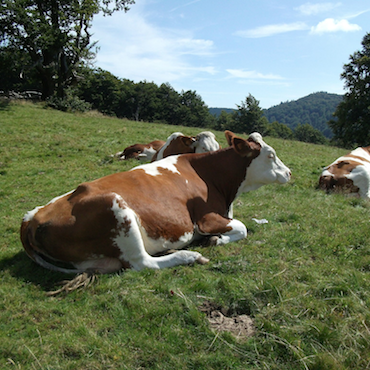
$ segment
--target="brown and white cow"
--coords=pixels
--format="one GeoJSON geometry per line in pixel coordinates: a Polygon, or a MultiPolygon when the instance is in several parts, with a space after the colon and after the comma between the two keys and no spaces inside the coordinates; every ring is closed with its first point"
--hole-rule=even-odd
{"type": "Polygon", "coordinates": [[[218,150],[220,147],[217,141],[215,135],[209,131],[205,131],[200,133],[194,137],[190,136],[186,136],[179,132],[174,133],[169,136],[166,142],[160,149],[153,157],[151,161],[154,162],[154,161],[162,159],[171,155],[191,153],[203,153],[218,150]]]}
{"type": "Polygon", "coordinates": [[[135,158],[145,162],[158,160],[170,155],[190,153],[200,153],[217,150],[220,148],[214,134],[209,131],[204,131],[194,137],[184,135],[180,132],[175,132],[168,137],[166,141],[159,141],[161,140],[154,141],[148,144],[134,144],[124,149],[124,151],[116,153],[116,157],[120,159],[130,159],[135,158]]]}
{"type": "Polygon", "coordinates": [[[156,140],[146,144],[134,144],[126,148],[121,152],[116,153],[116,157],[123,160],[132,159],[138,159],[150,161],[155,153],[166,143],[162,140],[156,140]]]}
{"type": "Polygon", "coordinates": [[[319,179],[319,188],[328,191],[338,192],[350,194],[357,194],[363,198],[370,198],[370,146],[366,147],[359,147],[346,155],[339,158],[330,165],[324,168],[319,179]]]}
{"type": "Polygon", "coordinates": [[[38,207],[24,215],[21,227],[21,240],[29,257],[45,268],[70,273],[89,271],[108,273],[127,268],[138,270],[149,268],[157,269],[196,262],[203,263],[209,262],[200,253],[182,249],[198,238],[209,236],[213,245],[222,245],[245,238],[247,234],[246,226],[241,222],[227,217],[229,206],[238,195],[271,183],[286,183],[290,178],[290,170],[279,160],[273,148],[266,144],[259,133],[252,133],[247,140],[225,132],[226,136],[232,136],[232,146],[215,152],[196,154],[173,155],[158,161],[138,166],[127,172],[116,173],[78,186],[75,190],[54,199],[45,206],[38,207]],[[180,250],[163,256],[154,256],[171,249],[180,250]],[[65,263],[71,264],[71,268],[65,267],[65,263]]]}

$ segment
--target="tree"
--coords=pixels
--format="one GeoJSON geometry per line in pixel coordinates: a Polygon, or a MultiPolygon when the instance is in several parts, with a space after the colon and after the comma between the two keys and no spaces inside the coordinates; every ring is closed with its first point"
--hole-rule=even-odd
{"type": "Polygon", "coordinates": [[[269,124],[268,125],[268,130],[266,134],[269,136],[285,139],[292,139],[293,135],[293,131],[286,125],[275,121],[269,124]]]}
{"type": "Polygon", "coordinates": [[[357,145],[366,146],[370,144],[370,32],[364,36],[362,43],[362,51],[358,51],[350,56],[350,62],[344,65],[344,71],[340,77],[345,80],[345,87],[349,90],[345,95],[343,100],[338,106],[334,114],[338,121],[331,120],[329,124],[333,131],[334,135],[334,141],[345,146],[357,145]]]}
{"type": "Polygon", "coordinates": [[[174,124],[195,127],[211,127],[212,116],[209,112],[208,108],[203,101],[200,95],[194,91],[188,90],[190,91],[182,91],[180,95],[180,104],[177,110],[176,115],[177,122],[174,124]]]}
{"type": "Polygon", "coordinates": [[[250,93],[246,100],[241,102],[241,105],[237,105],[238,110],[232,114],[233,118],[233,122],[232,127],[230,127],[231,130],[237,132],[242,133],[244,132],[248,134],[254,132],[258,132],[264,135],[267,129],[268,121],[259,105],[259,101],[254,98],[250,93]]]}
{"type": "Polygon", "coordinates": [[[327,140],[323,134],[312,126],[310,124],[306,123],[307,124],[300,124],[295,128],[294,132],[294,136],[296,140],[309,143],[320,144],[326,144],[327,140]]]}
{"type": "Polygon", "coordinates": [[[228,113],[224,110],[223,109],[217,118],[215,118],[215,124],[213,128],[216,130],[223,131],[229,129],[231,129],[233,125],[233,121],[232,114],[230,113],[228,113]]]}
{"type": "Polygon", "coordinates": [[[84,61],[88,61],[94,57],[93,49],[95,45],[90,43],[90,29],[94,15],[102,12],[106,15],[110,15],[114,12],[120,10],[129,11],[129,4],[134,4],[134,0],[19,0],[2,0],[0,7],[0,55],[11,49],[15,49],[27,57],[28,65],[23,65],[21,70],[30,70],[35,69],[42,86],[42,99],[52,96],[56,90],[59,97],[63,97],[65,88],[76,80],[76,70],[84,61]]]}

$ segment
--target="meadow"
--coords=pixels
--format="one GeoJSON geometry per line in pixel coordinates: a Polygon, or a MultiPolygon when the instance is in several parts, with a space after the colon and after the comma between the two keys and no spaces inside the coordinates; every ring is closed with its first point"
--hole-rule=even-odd
{"type": "MultiPolygon", "coordinates": [[[[101,276],[87,288],[51,297],[46,293],[55,288],[62,279],[74,277],[49,271],[33,263],[23,250],[19,237],[19,229],[23,214],[76,187],[79,183],[131,168],[138,164],[135,160],[120,161],[110,156],[133,143],[164,139],[175,130],[194,135],[203,129],[130,121],[103,116],[95,112],[80,114],[66,113],[44,108],[42,104],[3,102],[0,108],[0,369],[68,370],[133,369],[281,369],[287,370],[370,369],[370,259],[369,202],[358,198],[326,193],[316,189],[321,168],[348,151],[340,148],[269,138],[264,140],[276,149],[278,156],[292,170],[292,179],[287,185],[269,185],[241,196],[234,203],[234,216],[248,227],[248,238],[220,247],[191,246],[211,260],[205,265],[182,266],[161,270],[127,271],[101,276]],[[237,338],[230,333],[213,331],[202,308],[206,304],[218,307],[228,316],[249,315],[255,324],[255,334],[248,338],[237,338]],[[256,224],[252,218],[269,220],[268,224],[256,224]]],[[[227,146],[223,132],[214,132],[221,146],[227,146]]]]}

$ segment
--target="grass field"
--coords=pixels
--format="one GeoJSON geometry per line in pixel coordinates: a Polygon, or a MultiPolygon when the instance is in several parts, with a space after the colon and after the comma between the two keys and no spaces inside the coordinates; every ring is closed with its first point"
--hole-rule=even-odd
{"type": "MultiPolygon", "coordinates": [[[[146,270],[139,272],[131,271],[99,276],[97,281],[88,288],[51,298],[45,294],[61,280],[74,277],[45,270],[32,262],[23,251],[19,238],[19,228],[24,213],[76,187],[79,183],[133,167],[136,161],[119,161],[109,156],[134,143],[163,139],[176,130],[195,135],[199,129],[135,122],[106,117],[93,113],[79,115],[44,109],[42,105],[26,103],[0,105],[0,369],[70,370],[81,369],[293,369],[370,369],[370,235],[369,226],[370,204],[364,200],[338,195],[328,195],[315,189],[321,169],[347,150],[265,137],[292,172],[292,180],[284,186],[270,185],[239,197],[234,206],[234,217],[245,223],[249,232],[247,239],[221,247],[193,247],[211,260],[207,265],[182,266],[158,271],[146,270]],[[247,314],[253,319],[257,331],[251,338],[237,339],[231,334],[211,331],[206,314],[199,309],[206,302],[222,308],[229,316],[247,314]],[[251,218],[268,219],[268,224],[258,225],[251,218]]],[[[222,132],[214,132],[221,145],[227,146],[222,132]]]]}

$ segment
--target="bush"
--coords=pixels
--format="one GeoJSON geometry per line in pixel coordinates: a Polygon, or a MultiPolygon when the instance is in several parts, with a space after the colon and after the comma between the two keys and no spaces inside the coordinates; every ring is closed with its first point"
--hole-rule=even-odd
{"type": "Polygon", "coordinates": [[[51,97],[46,100],[46,106],[59,110],[67,112],[85,112],[91,110],[92,107],[91,104],[81,99],[73,93],[72,89],[68,89],[64,98],[60,98],[55,95],[51,97]]]}

